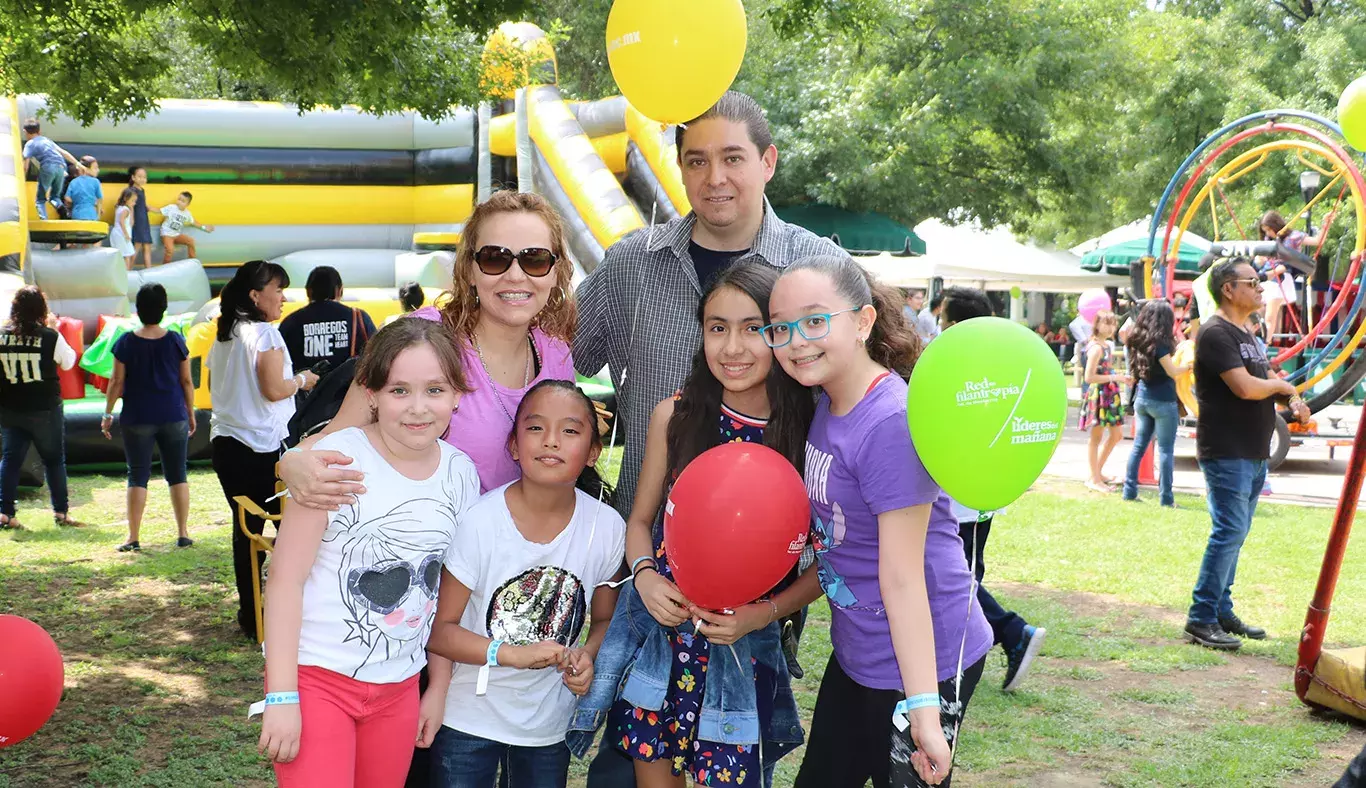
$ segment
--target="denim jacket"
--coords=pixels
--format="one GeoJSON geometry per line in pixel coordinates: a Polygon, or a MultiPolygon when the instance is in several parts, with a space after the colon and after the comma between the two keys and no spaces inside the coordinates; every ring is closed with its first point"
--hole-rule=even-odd
{"type": "MultiPolygon", "coordinates": [[[[781,647],[779,625],[775,623],[750,633],[731,646],[713,645],[696,739],[739,745],[761,745],[761,758],[768,765],[802,744],[804,736],[786,662],[781,647]],[[767,730],[760,731],[752,658],[773,671],[776,678],[772,717],[767,730]]],[[[622,592],[594,666],[594,677],[587,694],[577,700],[565,743],[577,757],[583,757],[591,747],[595,732],[605,721],[618,696],[638,708],[661,710],[668,690],[673,658],[667,631],[650,614],[631,583],[622,592]]]]}

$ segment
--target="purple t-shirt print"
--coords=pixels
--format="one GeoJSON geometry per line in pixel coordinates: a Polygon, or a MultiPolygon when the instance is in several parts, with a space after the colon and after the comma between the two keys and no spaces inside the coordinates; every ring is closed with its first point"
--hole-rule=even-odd
{"type": "Polygon", "coordinates": [[[814,544],[819,564],[819,576],[832,608],[831,638],[840,667],[859,684],[874,689],[903,690],[878,579],[878,514],[927,503],[933,505],[926,540],[924,568],[934,630],[937,676],[940,682],[955,675],[962,636],[967,628],[964,668],[978,661],[992,646],[992,632],[975,600],[968,620],[971,578],[949,499],[943,495],[920,461],[910,437],[906,414],[907,383],[894,375],[886,376],[845,416],[831,415],[829,397],[822,395],[807,439],[805,477],[814,517],[814,544]]]}

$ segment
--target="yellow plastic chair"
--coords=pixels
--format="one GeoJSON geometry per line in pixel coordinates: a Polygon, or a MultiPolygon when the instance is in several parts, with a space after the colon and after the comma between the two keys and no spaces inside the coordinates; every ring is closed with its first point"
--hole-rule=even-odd
{"type": "MultiPolygon", "coordinates": [[[[282,504],[280,515],[273,515],[266,512],[255,502],[244,496],[235,496],[233,500],[238,505],[238,527],[249,541],[253,586],[253,592],[256,620],[257,642],[262,642],[264,631],[263,619],[264,597],[261,585],[260,568],[263,554],[273,550],[276,537],[253,533],[247,528],[246,519],[248,515],[259,517],[268,523],[275,523],[278,535],[278,524],[282,518],[284,508],[282,504]]],[[[277,493],[283,485],[277,481],[277,493]]]]}

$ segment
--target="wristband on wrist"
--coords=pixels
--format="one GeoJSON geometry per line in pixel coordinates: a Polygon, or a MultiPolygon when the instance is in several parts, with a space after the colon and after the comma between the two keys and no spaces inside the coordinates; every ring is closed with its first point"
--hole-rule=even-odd
{"type": "Polygon", "coordinates": [[[482,696],[486,694],[492,666],[499,666],[498,657],[498,650],[505,642],[500,639],[493,639],[486,650],[486,662],[479,670],[476,683],[476,696],[482,696]]]}
{"type": "Polygon", "coordinates": [[[938,707],[942,701],[938,693],[921,693],[907,698],[901,701],[896,705],[893,715],[893,722],[899,731],[904,731],[910,726],[909,714],[916,709],[930,707],[938,707]]]}
{"type": "Polygon", "coordinates": [[[633,563],[631,575],[633,580],[637,578],[640,572],[648,569],[658,572],[658,566],[657,561],[653,558],[647,556],[638,559],[633,563]]]}
{"type": "Polygon", "coordinates": [[[778,619],[779,615],[779,611],[775,601],[771,599],[766,600],[772,607],[772,614],[770,619],[768,623],[771,624],[778,619]]]}
{"type": "Polygon", "coordinates": [[[263,700],[250,704],[248,719],[264,713],[265,707],[279,705],[296,705],[300,703],[298,691],[282,692],[267,693],[263,700]]]}
{"type": "Polygon", "coordinates": [[[298,373],[292,377],[298,388],[302,389],[304,385],[305,381],[305,377],[302,373],[298,373]]]}

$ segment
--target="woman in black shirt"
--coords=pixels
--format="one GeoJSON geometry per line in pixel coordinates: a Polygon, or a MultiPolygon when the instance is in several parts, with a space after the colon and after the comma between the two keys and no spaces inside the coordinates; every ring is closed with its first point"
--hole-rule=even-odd
{"type": "Polygon", "coordinates": [[[45,298],[37,287],[25,286],[15,294],[10,311],[10,319],[0,331],[0,438],[4,444],[0,456],[0,529],[18,529],[22,527],[16,517],[16,502],[20,470],[30,445],[37,451],[44,464],[55,521],[59,526],[80,526],[68,513],[68,493],[64,454],[64,416],[57,369],[70,370],[75,364],[78,356],[55,329],[56,318],[49,313],[45,298]]]}

